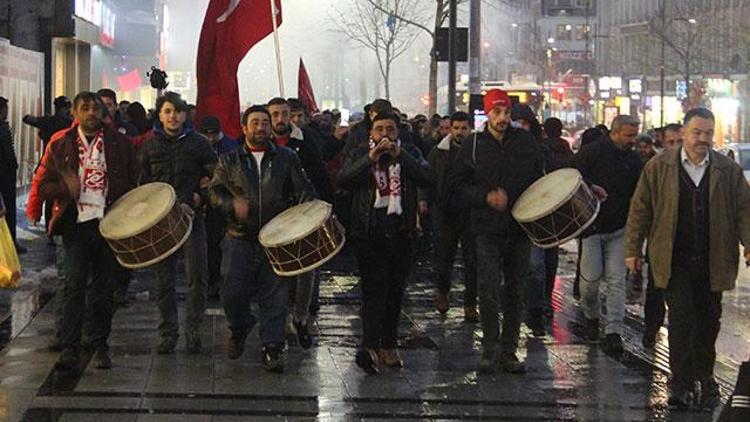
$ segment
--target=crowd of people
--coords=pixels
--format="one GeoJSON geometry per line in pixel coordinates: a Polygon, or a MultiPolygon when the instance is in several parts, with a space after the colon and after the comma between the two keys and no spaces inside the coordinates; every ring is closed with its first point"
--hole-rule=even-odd
{"type": "MultiPolygon", "coordinates": [[[[576,168],[601,204],[596,220],[577,238],[579,262],[574,290],[583,316],[582,336],[593,342],[602,337],[601,346],[610,356],[622,355],[627,273],[646,277],[644,346],[652,349],[669,305],[671,405],[681,408],[714,408],[720,400],[714,377],[715,343],[720,325],[722,292],[734,288],[739,262],[738,243],[750,245],[750,188],[736,163],[712,149],[715,120],[709,109],[689,110],[682,124],[672,124],[656,132],[657,139],[641,133],[641,122],[632,116],[618,115],[610,125],[584,130],[576,154],[563,136],[563,122],[553,117],[541,123],[531,106],[513,103],[505,91],[493,89],[484,96],[485,127],[475,131],[473,116],[461,111],[449,116],[415,116],[410,119],[385,99],[376,99],[346,124],[335,110],[312,115],[300,100],[279,98],[247,108],[242,115],[242,139],[234,140],[223,133],[218,116],[206,116],[196,123],[193,109],[175,92],[159,97],[150,116],[140,103],[117,102],[114,91],[104,89],[56,99],[54,116],[24,118],[24,122],[39,128],[45,152],[35,173],[26,212],[32,222],[46,221],[49,238],[57,239],[60,279],[57,333],[52,346],[61,353],[55,367],[65,371],[79,370],[82,347],[92,348],[96,368],[112,367],[108,344],[114,305],[126,303],[130,273],[119,265],[97,227],[113,202],[136,186],[155,181],[168,183],[194,216],[191,233],[182,248],[188,289],[183,332],[188,353],[200,353],[202,321],[208,297],[220,297],[229,324],[228,358],[242,357],[247,337],[258,322],[265,370],[283,372],[288,333],[305,349],[315,344],[308,325],[317,308],[318,281],[316,271],[282,279],[275,274],[257,238],[262,226],[292,205],[319,198],[332,204],[353,248],[361,280],[362,341],[354,360],[368,374],[405,365],[398,351],[398,329],[404,292],[418,249],[434,245],[435,311],[444,315],[457,300],[451,296],[455,255],[462,252],[464,321],[482,330],[481,353],[478,372],[525,374],[526,364],[518,358],[520,328],[525,322],[534,336],[545,337],[558,263],[558,247],[542,248],[533,243],[509,212],[525,190],[546,174],[565,167],[576,168]],[[605,286],[606,312],[601,311],[600,287],[605,286]],[[251,313],[250,302],[259,304],[259,316],[251,313]]],[[[160,313],[158,354],[174,353],[180,334],[176,292],[177,259],[175,254],[154,266],[156,304],[160,313]]],[[[7,100],[0,99],[1,186],[6,205],[15,203],[15,164],[7,116],[7,100]]]]}

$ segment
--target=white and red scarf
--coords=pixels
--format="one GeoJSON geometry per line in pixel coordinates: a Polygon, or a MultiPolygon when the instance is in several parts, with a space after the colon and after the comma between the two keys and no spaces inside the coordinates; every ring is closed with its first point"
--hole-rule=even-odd
{"type": "Polygon", "coordinates": [[[104,141],[103,130],[99,130],[93,139],[89,142],[79,126],[77,141],[79,160],[80,195],[77,202],[78,214],[78,223],[82,223],[90,220],[103,218],[106,205],[107,181],[107,168],[104,149],[104,141]]]}
{"type": "MultiPolygon", "coordinates": [[[[399,162],[394,162],[387,164],[377,162],[373,165],[372,172],[376,187],[375,201],[373,207],[377,209],[382,208],[387,208],[387,216],[392,214],[401,215],[403,211],[401,201],[401,166],[399,162]]],[[[375,149],[376,143],[370,138],[369,143],[370,150],[375,149]]],[[[396,144],[401,145],[400,139],[396,144]]]]}

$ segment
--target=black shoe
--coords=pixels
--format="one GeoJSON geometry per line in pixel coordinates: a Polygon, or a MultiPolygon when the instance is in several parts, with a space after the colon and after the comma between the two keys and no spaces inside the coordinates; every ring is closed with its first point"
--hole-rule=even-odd
{"type": "Polygon", "coordinates": [[[309,329],[308,324],[303,322],[294,320],[293,323],[296,331],[296,335],[299,345],[304,349],[308,349],[313,346],[313,341],[312,337],[309,333],[309,329]]]}
{"type": "Polygon", "coordinates": [[[355,362],[362,370],[368,374],[373,375],[379,372],[377,364],[377,354],[373,351],[366,349],[361,349],[356,352],[355,358],[355,362]]]}
{"type": "Polygon", "coordinates": [[[698,406],[702,411],[711,412],[721,403],[720,399],[721,399],[718,385],[714,379],[710,378],[711,379],[701,380],[701,389],[700,400],[698,406]]]}
{"type": "Polygon", "coordinates": [[[55,364],[55,369],[62,371],[71,372],[80,370],[80,357],[78,353],[74,351],[68,350],[64,350],[61,354],[55,364]]]}
{"type": "Polygon", "coordinates": [[[231,329],[231,336],[228,341],[227,352],[228,358],[233,360],[241,357],[244,352],[246,339],[250,331],[246,329],[231,329]]]}
{"type": "Polygon", "coordinates": [[[622,340],[620,335],[615,333],[611,333],[606,335],[604,340],[602,344],[603,349],[606,354],[614,356],[619,356],[623,354],[624,350],[622,340]]]}
{"type": "Polygon", "coordinates": [[[271,372],[282,373],[284,369],[284,345],[281,343],[270,343],[262,346],[262,363],[265,370],[271,372]]]}
{"type": "Polygon", "coordinates": [[[526,323],[527,327],[531,330],[534,337],[542,337],[546,336],[546,330],[544,326],[543,313],[544,312],[540,309],[529,310],[526,323]]]}
{"type": "Polygon", "coordinates": [[[599,318],[591,319],[585,318],[584,329],[584,339],[590,341],[597,341],[599,336],[599,318]]]}
{"type": "Polygon", "coordinates": [[[111,358],[106,350],[101,350],[101,349],[97,351],[93,357],[94,364],[95,368],[100,369],[112,369],[112,362],[111,358]]]}
{"type": "Polygon", "coordinates": [[[514,353],[502,353],[498,361],[498,369],[503,372],[514,374],[525,374],[526,370],[525,363],[520,361],[514,353]]]}
{"type": "Polygon", "coordinates": [[[177,345],[177,336],[162,336],[159,343],[157,347],[157,354],[169,354],[173,352],[177,345]]]}
{"type": "Polygon", "coordinates": [[[673,388],[671,392],[669,397],[668,404],[669,408],[674,410],[681,411],[686,411],[691,409],[694,403],[694,396],[693,392],[687,389],[679,388],[673,388]]]}

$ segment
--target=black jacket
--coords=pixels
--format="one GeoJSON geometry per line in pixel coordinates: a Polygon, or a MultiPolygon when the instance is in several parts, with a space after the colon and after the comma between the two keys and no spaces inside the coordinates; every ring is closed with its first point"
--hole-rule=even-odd
{"type": "Polygon", "coordinates": [[[227,232],[230,236],[256,242],[258,233],[263,226],[274,217],[294,204],[308,201],[316,198],[315,190],[303,170],[298,156],[290,149],[270,143],[261,163],[261,178],[259,174],[255,158],[243,146],[221,157],[216,168],[208,189],[212,206],[222,209],[227,219],[227,232]],[[248,199],[250,207],[247,221],[239,221],[234,213],[233,197],[248,199]]]}
{"type": "Polygon", "coordinates": [[[60,115],[54,114],[47,116],[26,116],[22,119],[24,123],[39,129],[39,135],[43,143],[43,149],[45,149],[52,136],[60,130],[66,129],[70,127],[73,121],[71,117],[67,117],[60,115]]]}
{"type": "Polygon", "coordinates": [[[540,147],[530,133],[524,130],[508,127],[501,141],[496,140],[487,129],[464,141],[449,177],[449,187],[455,195],[454,201],[462,201],[471,206],[471,217],[472,227],[476,233],[486,233],[506,235],[514,235],[520,233],[520,227],[512,218],[510,211],[521,194],[536,180],[541,177],[544,164],[544,158],[540,147]],[[508,205],[505,211],[499,212],[488,206],[486,202],[487,193],[497,188],[503,188],[508,196],[508,205]]]}
{"type": "Polygon", "coordinates": [[[18,167],[17,158],[15,154],[13,136],[8,122],[0,122],[0,186],[10,185],[11,183],[15,189],[16,174],[18,167]]]}
{"type": "Polygon", "coordinates": [[[467,217],[470,207],[461,201],[454,201],[448,186],[448,177],[460,150],[461,146],[452,141],[452,136],[449,135],[434,147],[428,156],[428,162],[430,166],[433,185],[429,197],[434,200],[434,203],[439,211],[449,216],[462,216],[467,217]]]}
{"type": "MultiPolygon", "coordinates": [[[[369,140],[365,139],[348,149],[338,179],[339,185],[352,193],[351,225],[348,233],[352,238],[367,239],[370,235],[371,220],[374,216],[372,212],[375,195],[375,187],[371,170],[374,165],[368,156],[369,150],[369,140]]],[[[416,146],[402,140],[400,161],[401,167],[401,188],[403,216],[407,228],[411,236],[416,236],[416,223],[418,192],[419,187],[429,187],[431,183],[429,166],[416,146]]]]}
{"type": "Polygon", "coordinates": [[[317,144],[316,135],[312,134],[312,130],[302,129],[292,125],[292,129],[286,146],[294,151],[299,157],[303,168],[314,187],[320,199],[330,203],[334,202],[332,185],[328,174],[326,170],[322,156],[317,144]]]}
{"type": "Polygon", "coordinates": [[[141,166],[140,184],[152,182],[162,182],[170,184],[175,190],[180,202],[193,206],[192,193],[200,193],[204,203],[207,203],[207,192],[199,186],[200,180],[205,177],[210,178],[217,161],[217,156],[205,138],[189,129],[175,138],[171,138],[160,128],[154,128],[153,137],[144,142],[139,151],[139,158],[141,166]]]}
{"type": "Polygon", "coordinates": [[[585,145],[580,150],[571,160],[571,165],[580,171],[587,183],[595,184],[604,188],[607,193],[607,199],[601,205],[599,213],[593,225],[587,230],[585,234],[603,233],[612,233],[624,227],[626,223],[630,202],[639,178],[642,167],[641,160],[637,153],[631,150],[626,151],[617,147],[609,137],[605,137],[601,141],[585,145]]]}

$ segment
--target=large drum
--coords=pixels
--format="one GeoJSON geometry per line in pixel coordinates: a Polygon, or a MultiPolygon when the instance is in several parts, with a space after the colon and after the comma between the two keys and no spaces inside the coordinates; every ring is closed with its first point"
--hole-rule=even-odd
{"type": "Polygon", "coordinates": [[[262,227],[257,238],[264,248],[274,272],[281,276],[292,276],[304,273],[319,267],[331,259],[343,248],[345,241],[345,234],[343,226],[339,223],[332,211],[332,205],[324,201],[316,200],[297,205],[282,212],[262,227]]]}
{"type": "Polygon", "coordinates": [[[174,189],[169,184],[158,182],[144,185],[132,190],[119,199],[110,209],[100,223],[99,230],[112,249],[116,258],[123,267],[134,269],[147,267],[166,259],[180,248],[190,235],[192,227],[192,214],[181,206],[177,199],[174,189]]]}
{"type": "Polygon", "coordinates": [[[600,204],[584,181],[580,173],[574,169],[566,168],[550,173],[533,183],[517,200],[511,212],[513,217],[521,226],[534,244],[542,248],[549,248],[557,246],[578,236],[594,222],[599,211],[600,204]]]}

